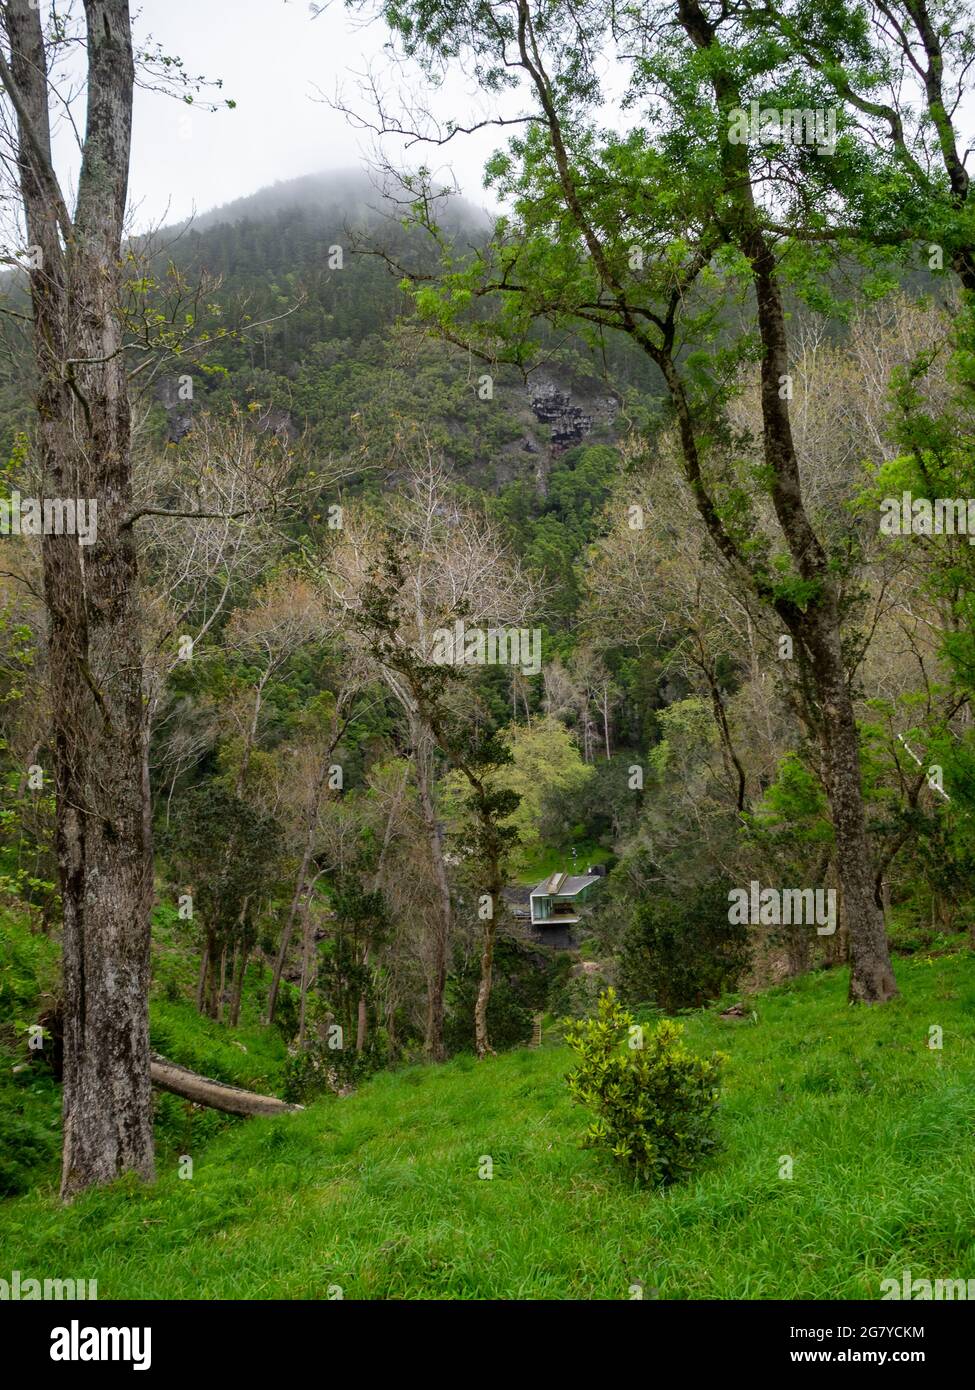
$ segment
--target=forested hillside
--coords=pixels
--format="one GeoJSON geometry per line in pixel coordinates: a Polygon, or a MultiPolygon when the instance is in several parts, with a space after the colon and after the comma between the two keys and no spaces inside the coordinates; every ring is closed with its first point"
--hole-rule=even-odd
{"type": "MultiPolygon", "coordinates": [[[[171,58],[133,44],[126,0],[86,0],[72,20],[9,0],[0,30],[11,244],[2,281],[0,668],[0,1187],[15,1267],[52,1267],[61,1243],[111,1297],[493,1298],[705,1298],[876,1298],[890,1274],[967,1278],[975,873],[975,505],[972,462],[975,263],[961,101],[975,30],[928,5],[740,8],[694,0],[621,14],[596,4],[379,5],[375,21],[424,81],[460,62],[485,99],[512,92],[525,106],[487,166],[482,197],[456,197],[426,167],[393,162],[279,182],[189,221],[135,232],[125,218],[132,97],[143,76],[179,102],[233,106],[171,58]],[[91,107],[71,196],[46,116],[61,54],[85,53],[91,107]],[[294,1265],[272,1230],[296,1192],[306,1250],[294,1265]],[[126,1253],[141,1221],[154,1228],[137,1257],[126,1253]],[[903,1146],[926,1156],[917,1190],[903,1146]]],[[[372,111],[367,128],[445,146],[419,96],[417,109],[372,111]]]]}

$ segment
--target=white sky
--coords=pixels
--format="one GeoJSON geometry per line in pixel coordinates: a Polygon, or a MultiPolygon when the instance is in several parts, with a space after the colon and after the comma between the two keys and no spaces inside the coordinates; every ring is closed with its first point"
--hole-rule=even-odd
{"type": "MultiPolygon", "coordinates": [[[[236,109],[210,113],[142,89],[137,90],[130,186],[133,231],[204,212],[273,183],[316,172],[363,167],[375,154],[373,137],[320,100],[322,92],[334,97],[339,90],[348,105],[370,115],[370,102],[357,90],[357,76],[372,70],[398,109],[397,92],[405,88],[407,102],[421,93],[442,121],[452,116],[468,125],[491,113],[473,84],[455,72],[437,93],[419,75],[397,75],[385,46],[389,37],[381,20],[368,24],[337,0],[316,16],[307,0],[141,0],[132,0],[136,44],[144,47],[150,35],[169,53],[182,57],[187,71],[224,82],[216,97],[236,100],[236,109]]],[[[402,141],[386,140],[385,155],[401,168],[427,163],[442,177],[452,169],[466,197],[483,206],[496,206],[496,197],[482,189],[482,169],[492,150],[505,144],[512,131],[493,127],[471,136],[459,136],[443,149],[420,144],[407,151],[402,141]]],[[[66,122],[56,135],[56,161],[66,189],[73,189],[78,154],[66,122]]],[[[516,114],[516,96],[506,97],[503,115],[516,114]]],[[[611,66],[607,61],[607,93],[614,90],[611,66]]],[[[74,116],[83,125],[83,96],[74,116]]],[[[605,117],[614,124],[613,102],[605,117]]]]}
{"type": "MultiPolygon", "coordinates": [[[[333,97],[339,85],[348,104],[364,111],[369,109],[357,91],[355,74],[371,68],[389,76],[389,60],[382,50],[389,35],[380,21],[368,26],[336,0],[316,19],[306,0],[144,0],[140,8],[133,4],[136,41],[150,34],[170,53],[181,56],[188,71],[224,80],[218,97],[236,100],[237,109],[210,114],[144,91],[137,92],[130,194],[136,228],[158,220],[174,221],[243,196],[271,183],[309,173],[360,166],[370,157],[373,138],[316,98],[316,87],[333,97]]],[[[403,162],[429,162],[435,170],[451,164],[466,195],[481,205],[493,201],[481,188],[481,172],[488,154],[504,141],[505,131],[496,129],[473,137],[458,137],[442,151],[418,146],[403,162]]],[[[461,77],[436,100],[439,115],[469,118],[475,107],[473,92],[461,77]]],[[[387,144],[389,157],[404,160],[401,142],[387,144]]]]}

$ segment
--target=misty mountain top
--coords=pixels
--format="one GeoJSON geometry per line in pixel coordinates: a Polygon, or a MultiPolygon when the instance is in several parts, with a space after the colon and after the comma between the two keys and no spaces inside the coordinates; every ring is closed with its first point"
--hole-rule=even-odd
{"type": "MultiPolygon", "coordinates": [[[[298,211],[320,212],[325,220],[333,222],[335,215],[367,225],[382,218],[402,216],[406,195],[402,190],[384,187],[381,177],[365,169],[351,168],[343,170],[322,171],[274,183],[219,207],[208,210],[179,225],[202,232],[224,224],[232,225],[245,221],[264,221],[283,213],[298,211]]],[[[453,193],[440,204],[440,219],[448,226],[488,229],[491,223],[491,213],[464,197],[453,193]]]]}

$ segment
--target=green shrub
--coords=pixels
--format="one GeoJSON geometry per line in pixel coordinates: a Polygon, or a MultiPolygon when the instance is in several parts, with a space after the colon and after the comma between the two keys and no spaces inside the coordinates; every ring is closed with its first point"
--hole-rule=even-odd
{"type": "Polygon", "coordinates": [[[58,993],[60,973],[58,944],[52,938],[32,931],[27,917],[13,914],[0,905],[0,1032],[8,1042],[13,1042],[18,1024],[34,1021],[45,997],[52,998],[58,993]]]}
{"type": "Polygon", "coordinates": [[[326,1040],[312,1037],[303,1049],[297,1050],[290,1056],[285,1066],[283,1086],[284,1099],[294,1103],[307,1104],[323,1094],[343,1092],[346,1088],[354,1089],[376,1071],[382,1068],[388,1060],[384,1037],[372,1037],[363,1052],[357,1052],[354,1048],[330,1049],[326,1040]]]}
{"type": "Polygon", "coordinates": [[[669,1014],[683,1008],[698,1007],[734,986],[748,964],[750,952],[748,928],[728,921],[728,883],[718,880],[669,895],[659,894],[640,903],[624,933],[619,963],[619,981],[622,998],[631,1003],[653,1001],[669,1014]]]}
{"type": "Polygon", "coordinates": [[[606,987],[606,978],[600,973],[571,973],[571,958],[565,957],[567,969],[562,970],[550,989],[546,1009],[563,1026],[571,1020],[579,1020],[587,1017],[597,1008],[599,996],[606,987]]]}
{"type": "Polygon", "coordinates": [[[288,981],[281,979],[275,1010],[274,1025],[281,1037],[286,1041],[290,1041],[298,1031],[300,1004],[300,990],[288,981]]]}
{"type": "Polygon", "coordinates": [[[655,1186],[672,1183],[690,1174],[716,1145],[714,1119],[718,1101],[717,1085],[723,1054],[715,1053],[709,1058],[694,1057],[681,1042],[683,1025],[666,1018],[649,1030],[635,1024],[632,1016],[620,1006],[611,988],[600,997],[598,1017],[570,1024],[565,1031],[566,1042],[578,1054],[580,1066],[566,1077],[574,1099],[595,1109],[597,1117],[584,1136],[584,1147],[608,1148],[617,1159],[629,1164],[639,1181],[655,1186]]]}

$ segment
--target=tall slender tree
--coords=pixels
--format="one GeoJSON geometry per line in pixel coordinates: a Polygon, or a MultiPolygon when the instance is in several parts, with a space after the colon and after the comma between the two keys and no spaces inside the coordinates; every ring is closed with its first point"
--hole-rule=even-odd
{"type": "Polygon", "coordinates": [[[73,213],[55,171],[51,130],[52,74],[40,7],[29,0],[7,0],[2,9],[1,82],[15,121],[17,170],[24,213],[33,318],[37,447],[44,498],[85,499],[97,510],[97,539],[84,550],[74,535],[45,535],[42,542],[54,740],[57,851],[64,919],[64,1133],[62,1193],[66,1198],[129,1170],[150,1179],[153,1169],[148,1027],[149,935],[152,871],[142,708],[142,654],[137,593],[137,558],[131,523],[130,405],[123,346],[121,249],[128,183],[135,66],[127,0],[84,0],[87,113],[73,213]]]}

